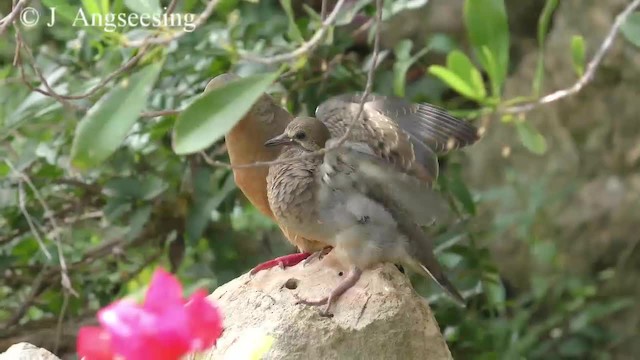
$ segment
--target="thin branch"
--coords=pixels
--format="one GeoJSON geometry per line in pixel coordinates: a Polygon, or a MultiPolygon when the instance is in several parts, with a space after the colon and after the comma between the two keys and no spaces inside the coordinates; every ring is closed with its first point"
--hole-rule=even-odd
{"type": "Polygon", "coordinates": [[[19,182],[18,187],[18,204],[20,211],[27,222],[28,225],[31,232],[38,243],[43,253],[44,253],[48,260],[52,260],[52,256],[46,247],[38,229],[33,221],[31,216],[27,209],[26,204],[26,196],[23,185],[23,182],[19,182]]]}
{"type": "Polygon", "coordinates": [[[58,353],[59,348],[61,341],[63,333],[63,323],[66,312],[68,307],[69,299],[69,293],[64,291],[63,296],[63,301],[60,312],[58,316],[58,320],[56,328],[56,336],[55,345],[53,349],[54,353],[58,353]]]}
{"type": "Polygon", "coordinates": [[[23,40],[17,26],[16,27],[17,42],[16,51],[16,56],[17,64],[20,68],[23,81],[31,90],[54,98],[63,104],[78,109],[83,109],[77,105],[70,103],[64,100],[80,100],[92,96],[102,89],[115,78],[134,67],[147,52],[148,47],[142,47],[135,56],[131,57],[127,62],[112,72],[104,78],[96,85],[85,93],[77,95],[66,95],[55,92],[40,71],[36,64],[30,48],[23,40]],[[20,48],[24,49],[28,57],[29,64],[39,78],[45,89],[37,88],[30,85],[27,80],[22,69],[22,65],[19,61],[20,58],[19,53],[20,48]]]}
{"type": "Polygon", "coordinates": [[[599,48],[588,64],[585,73],[579,78],[577,82],[570,87],[557,91],[542,97],[536,101],[499,110],[500,113],[507,113],[507,114],[528,112],[542,105],[550,103],[575,94],[582,90],[586,85],[592,81],[596,72],[604,57],[612,45],[621,27],[633,11],[640,6],[640,0],[634,0],[617,16],[615,21],[599,48]]]}
{"type": "MultiPolygon", "coordinates": [[[[316,48],[325,35],[328,30],[333,24],[337,16],[345,1],[346,0],[339,0],[332,11],[323,22],[321,26],[310,39],[294,50],[288,53],[267,57],[259,56],[250,54],[243,51],[241,55],[244,59],[262,64],[271,65],[294,60],[309,53],[316,48]]],[[[323,2],[323,8],[325,7],[324,0],[323,2]]]]}
{"type": "MultiPolygon", "coordinates": [[[[99,83],[83,94],[75,95],[65,95],[57,93],[52,90],[45,78],[41,76],[41,73],[35,64],[30,47],[24,42],[19,34],[19,30],[16,26],[17,41],[15,58],[14,59],[14,65],[18,65],[19,55],[19,50],[22,46],[30,56],[30,65],[34,70],[47,90],[33,87],[26,82],[26,77],[21,73],[23,80],[32,91],[38,92],[46,96],[54,97],[59,101],[65,104],[63,100],[79,100],[92,96],[102,89],[114,79],[135,67],[142,58],[148,52],[150,43],[141,44],[138,53],[132,57],[125,63],[102,79],[99,83]]],[[[177,0],[172,0],[165,12],[168,16],[174,12],[177,5],[177,0]]],[[[78,108],[77,105],[72,104],[70,105],[78,108]]],[[[163,116],[161,115],[153,115],[156,116],[163,116]]],[[[150,38],[145,40],[151,40],[150,38]]]]}
{"type": "Polygon", "coordinates": [[[373,86],[374,74],[377,64],[379,54],[380,38],[380,34],[382,26],[382,6],[383,8],[382,0],[376,0],[376,15],[374,47],[371,66],[368,73],[364,94],[363,92],[356,117],[354,118],[344,134],[332,148],[336,148],[344,144],[344,143],[348,138],[355,126],[361,119],[364,108],[364,104],[371,92],[373,86]]]}
{"type": "MultiPolygon", "coordinates": [[[[167,44],[183,36],[188,32],[183,29],[176,32],[170,33],[169,36],[159,37],[154,36],[145,38],[141,40],[135,41],[125,41],[123,46],[128,47],[141,47],[147,45],[162,45],[167,44]]],[[[202,25],[210,16],[213,12],[217,5],[220,0],[209,0],[205,8],[201,14],[197,17],[193,23],[193,31],[202,25]]],[[[172,10],[174,9],[168,8],[172,10]]]]}
{"type": "Polygon", "coordinates": [[[175,10],[178,1],[176,0],[172,0],[170,4],[168,6],[165,13],[168,15],[172,14],[175,10]]]}
{"type": "Polygon", "coordinates": [[[78,297],[78,295],[73,288],[68,274],[68,270],[65,258],[64,258],[61,240],[58,234],[62,233],[61,227],[58,225],[57,221],[53,215],[54,214],[46,203],[38,190],[27,175],[15,168],[9,160],[5,159],[5,163],[8,165],[12,172],[22,180],[19,184],[21,187],[23,182],[27,184],[34,194],[34,195],[44,210],[44,215],[49,221],[53,229],[54,239],[58,254],[58,260],[60,265],[61,283],[64,289],[68,292],[78,297]]]}
{"type": "Polygon", "coordinates": [[[42,290],[48,286],[48,285],[43,282],[46,276],[47,269],[47,265],[42,267],[35,280],[31,286],[31,290],[25,299],[15,313],[2,326],[4,330],[8,329],[19,323],[22,318],[26,313],[28,309],[32,304],[36,297],[40,294],[42,290]]]}
{"type": "Polygon", "coordinates": [[[364,104],[372,89],[375,71],[379,53],[379,48],[382,19],[382,0],[376,0],[376,27],[374,37],[374,47],[372,57],[372,63],[368,72],[367,81],[359,106],[359,110],[356,116],[352,121],[344,134],[332,148],[325,148],[298,156],[294,158],[269,161],[260,161],[247,164],[235,165],[230,164],[212,159],[203,152],[200,153],[204,160],[210,165],[215,166],[219,166],[232,169],[248,168],[264,166],[270,166],[289,163],[293,161],[319,156],[331,151],[344,144],[356,123],[358,123],[362,115],[364,104]]]}
{"type": "Polygon", "coordinates": [[[13,7],[12,11],[6,16],[0,20],[0,37],[4,34],[10,25],[12,25],[22,10],[22,9],[28,2],[28,0],[19,0],[13,7]]]}
{"type": "Polygon", "coordinates": [[[54,98],[64,106],[71,109],[80,109],[81,107],[68,101],[59,94],[55,92],[39,69],[35,64],[35,59],[28,45],[23,41],[21,33],[18,26],[14,26],[16,33],[18,52],[16,56],[20,70],[21,77],[26,85],[32,90],[54,98]],[[40,80],[46,91],[39,88],[36,88],[30,85],[26,79],[26,75],[24,71],[24,67],[20,59],[19,50],[20,48],[24,49],[29,64],[40,80]]]}

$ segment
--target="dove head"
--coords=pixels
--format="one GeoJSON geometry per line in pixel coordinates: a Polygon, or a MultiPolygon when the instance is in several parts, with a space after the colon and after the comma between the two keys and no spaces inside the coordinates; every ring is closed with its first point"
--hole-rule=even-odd
{"type": "Polygon", "coordinates": [[[273,146],[281,146],[285,145],[294,146],[299,146],[308,151],[317,151],[324,147],[326,142],[330,137],[329,129],[318,119],[311,117],[296,117],[287,126],[284,133],[267,141],[264,145],[268,147],[273,146]]]}

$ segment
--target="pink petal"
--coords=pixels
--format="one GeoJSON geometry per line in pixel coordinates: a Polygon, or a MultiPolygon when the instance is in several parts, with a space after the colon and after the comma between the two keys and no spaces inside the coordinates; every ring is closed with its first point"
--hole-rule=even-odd
{"type": "Polygon", "coordinates": [[[154,359],[160,359],[175,360],[189,351],[190,335],[187,318],[182,304],[164,309],[160,309],[160,312],[151,312],[130,301],[123,300],[114,303],[99,311],[98,318],[105,329],[111,334],[113,352],[124,357],[129,360],[154,359]]]}
{"type": "Polygon", "coordinates": [[[187,315],[191,332],[191,351],[200,351],[208,348],[214,345],[223,332],[223,317],[219,309],[206,299],[206,292],[202,290],[197,290],[191,297],[184,307],[187,315]]]}
{"type": "Polygon", "coordinates": [[[111,348],[111,337],[104,329],[97,327],[82,327],[79,331],[77,339],[77,351],[79,359],[92,360],[110,360],[114,357],[111,348]]]}
{"type": "Polygon", "coordinates": [[[179,281],[172,275],[161,268],[158,268],[154,273],[145,297],[143,308],[152,311],[159,312],[164,308],[178,305],[182,306],[184,302],[182,298],[182,287],[179,281]]]}

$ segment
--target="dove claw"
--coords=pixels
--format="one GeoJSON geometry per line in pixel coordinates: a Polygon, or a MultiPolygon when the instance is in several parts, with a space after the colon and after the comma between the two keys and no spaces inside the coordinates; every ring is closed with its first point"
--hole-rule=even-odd
{"type": "Polygon", "coordinates": [[[250,275],[254,275],[261,271],[269,269],[277,266],[283,269],[287,267],[295,266],[302,261],[308,258],[312,254],[308,253],[297,253],[281,256],[276,258],[262,263],[253,268],[250,272],[250,275]]]}

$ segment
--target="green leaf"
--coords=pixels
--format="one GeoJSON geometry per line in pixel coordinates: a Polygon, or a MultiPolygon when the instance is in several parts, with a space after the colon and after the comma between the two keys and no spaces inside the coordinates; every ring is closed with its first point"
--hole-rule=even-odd
{"type": "Polygon", "coordinates": [[[635,45],[635,46],[640,47],[640,12],[635,12],[629,16],[621,28],[621,31],[626,40],[635,45]]]}
{"type": "Polygon", "coordinates": [[[461,176],[461,170],[460,166],[456,164],[451,166],[450,171],[451,174],[449,180],[447,187],[458,201],[461,203],[464,209],[468,214],[472,215],[476,215],[476,206],[470,191],[464,182],[461,176]]]}
{"type": "Polygon", "coordinates": [[[92,15],[105,15],[110,12],[110,7],[109,0],[82,0],[82,4],[84,9],[89,13],[84,15],[88,19],[92,15]]]}
{"type": "Polygon", "coordinates": [[[483,66],[490,76],[492,84],[493,95],[499,97],[501,87],[506,77],[509,65],[509,33],[507,16],[503,0],[465,0],[464,8],[463,10],[465,23],[470,41],[483,66]],[[486,47],[491,55],[495,60],[495,65],[491,66],[487,61],[488,59],[486,54],[484,54],[483,47],[486,47]]]}
{"type": "Polygon", "coordinates": [[[125,0],[125,4],[130,10],[134,11],[139,14],[149,14],[154,15],[161,14],[161,10],[159,0],[125,0]]]}
{"type": "Polygon", "coordinates": [[[150,175],[143,178],[133,177],[113,178],[106,182],[103,190],[106,195],[120,198],[129,199],[151,200],[159,195],[168,188],[168,184],[162,179],[156,176],[150,175]]]}
{"type": "Polygon", "coordinates": [[[77,15],[78,8],[70,5],[68,0],[42,0],[44,5],[49,8],[55,8],[56,19],[61,18],[71,23],[73,22],[77,15]]]}
{"type": "Polygon", "coordinates": [[[577,35],[572,37],[571,47],[572,55],[572,59],[574,68],[578,76],[582,76],[584,74],[585,64],[585,45],[584,38],[581,36],[577,35]]]}
{"type": "Polygon", "coordinates": [[[489,280],[483,280],[482,282],[483,290],[490,304],[497,310],[503,313],[505,309],[506,291],[499,278],[499,276],[492,274],[488,274],[491,276],[486,276],[489,280]]]}
{"type": "Polygon", "coordinates": [[[291,4],[291,0],[280,0],[281,5],[286,13],[288,20],[288,34],[291,39],[296,42],[301,43],[305,41],[295,21],[294,13],[291,4]]]}
{"type": "Polygon", "coordinates": [[[547,144],[545,139],[542,134],[527,121],[516,121],[515,123],[517,128],[518,134],[522,143],[527,149],[536,154],[540,155],[545,153],[547,149],[547,144]]]}
{"type": "Polygon", "coordinates": [[[406,85],[406,74],[411,65],[410,60],[410,54],[413,44],[411,40],[407,39],[402,39],[394,48],[394,52],[396,60],[393,66],[393,88],[395,96],[404,97],[406,85]]]}
{"type": "Polygon", "coordinates": [[[535,75],[532,87],[533,94],[536,98],[539,96],[541,91],[544,73],[544,50],[545,41],[551,19],[554,12],[558,4],[558,0],[547,0],[538,21],[537,37],[538,43],[538,55],[535,75]]]}
{"type": "Polygon", "coordinates": [[[447,67],[455,73],[473,89],[478,99],[482,99],[486,97],[486,92],[480,71],[475,67],[471,61],[465,54],[458,50],[453,50],[447,57],[447,67]]]}
{"type": "MultiPolygon", "coordinates": [[[[335,23],[335,26],[341,26],[351,24],[355,16],[366,6],[372,3],[373,0],[358,0],[356,1],[349,1],[345,2],[345,3],[337,16],[335,23]]],[[[307,4],[303,4],[303,6],[311,18],[315,17],[311,14],[316,14],[307,4]]]]}
{"type": "Polygon", "coordinates": [[[495,57],[492,53],[487,46],[483,46],[480,51],[479,58],[481,63],[489,76],[490,81],[491,85],[492,93],[495,97],[499,97],[501,93],[501,83],[495,81],[495,79],[499,78],[500,70],[495,57]]]}
{"type": "Polygon", "coordinates": [[[197,152],[206,148],[224,136],[251,108],[278,76],[278,72],[251,76],[234,81],[220,88],[210,90],[203,94],[180,113],[176,121],[173,137],[173,148],[176,153],[182,155],[197,152]]]}
{"type": "Polygon", "coordinates": [[[480,100],[480,98],[473,87],[465,82],[462,78],[455,73],[449,69],[438,65],[433,65],[428,68],[428,72],[433,75],[437,77],[444,82],[453,89],[462,95],[468,98],[476,100],[480,100]]]}
{"type": "Polygon", "coordinates": [[[137,119],[140,113],[145,107],[147,98],[156,80],[161,69],[162,63],[155,63],[144,68],[135,74],[116,85],[93,106],[79,123],[77,127],[71,150],[71,164],[78,169],[87,169],[98,164],[106,159],[118,148],[137,119]]]}

